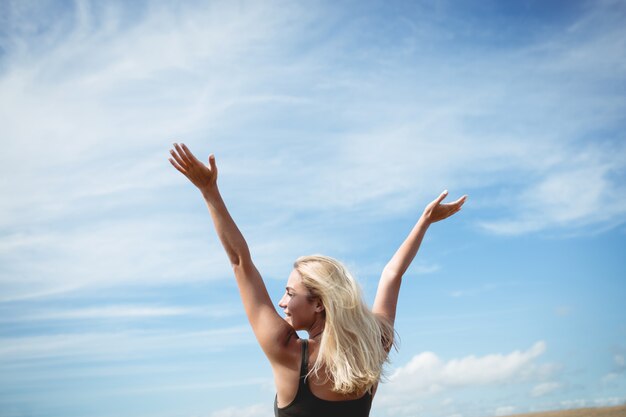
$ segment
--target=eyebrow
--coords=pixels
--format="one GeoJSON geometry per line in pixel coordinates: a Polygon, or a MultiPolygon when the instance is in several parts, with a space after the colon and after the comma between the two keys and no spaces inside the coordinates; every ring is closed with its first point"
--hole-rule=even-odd
{"type": "Polygon", "coordinates": [[[291,290],[295,292],[295,289],[291,287],[287,286],[286,288],[285,286],[286,290],[291,290]]]}

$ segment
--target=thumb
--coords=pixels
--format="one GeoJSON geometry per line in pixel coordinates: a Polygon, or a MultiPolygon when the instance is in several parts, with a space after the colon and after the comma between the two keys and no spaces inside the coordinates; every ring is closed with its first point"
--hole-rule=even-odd
{"type": "Polygon", "coordinates": [[[209,157],[209,164],[212,171],[216,171],[217,169],[216,165],[215,158],[214,154],[210,154],[209,157]]]}

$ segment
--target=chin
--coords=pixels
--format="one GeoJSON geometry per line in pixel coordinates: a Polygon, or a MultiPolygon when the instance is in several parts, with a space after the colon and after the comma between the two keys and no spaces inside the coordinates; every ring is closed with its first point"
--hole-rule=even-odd
{"type": "Polygon", "coordinates": [[[297,331],[298,330],[303,330],[299,328],[298,328],[296,324],[294,324],[294,323],[290,317],[286,317],[285,320],[293,329],[297,331]]]}

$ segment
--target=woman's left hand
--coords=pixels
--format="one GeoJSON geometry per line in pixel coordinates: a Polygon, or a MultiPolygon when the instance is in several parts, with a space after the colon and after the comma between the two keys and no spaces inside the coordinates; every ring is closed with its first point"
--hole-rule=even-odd
{"type": "Polygon", "coordinates": [[[467,198],[467,195],[462,196],[457,200],[451,203],[441,203],[448,193],[446,190],[435,200],[426,207],[422,216],[429,224],[434,223],[447,218],[459,211],[467,198]]]}

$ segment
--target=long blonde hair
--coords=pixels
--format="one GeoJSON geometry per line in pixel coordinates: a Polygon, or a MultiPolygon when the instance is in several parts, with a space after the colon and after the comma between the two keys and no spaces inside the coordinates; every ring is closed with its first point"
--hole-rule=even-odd
{"type": "Polygon", "coordinates": [[[318,297],[323,305],[325,314],[325,325],[321,340],[317,358],[309,373],[317,373],[324,366],[326,375],[333,383],[333,391],[344,394],[360,393],[371,388],[383,375],[383,365],[388,359],[388,352],[395,343],[393,325],[386,320],[373,314],[363,301],[362,292],[357,282],[344,265],[335,259],[321,255],[300,256],[293,265],[301,276],[304,285],[310,293],[311,298],[318,297]]]}

